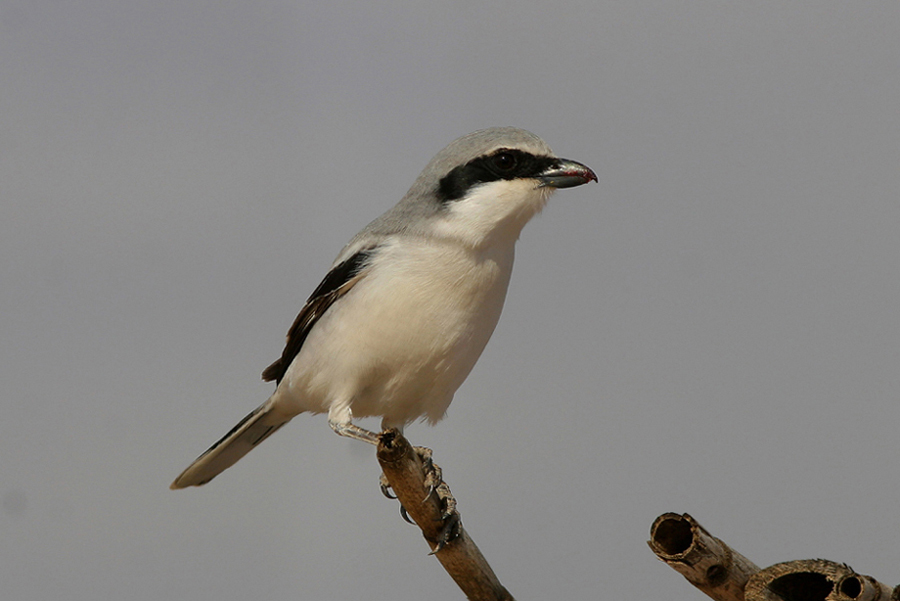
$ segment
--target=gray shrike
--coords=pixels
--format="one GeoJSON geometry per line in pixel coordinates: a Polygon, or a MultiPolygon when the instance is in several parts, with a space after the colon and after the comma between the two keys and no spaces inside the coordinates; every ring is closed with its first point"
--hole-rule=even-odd
{"type": "Polygon", "coordinates": [[[352,423],[354,417],[382,416],[382,428],[401,427],[423,417],[433,425],[443,417],[454,395],[472,369],[499,321],[513,265],[515,244],[525,224],[542,209],[554,191],[598,180],[594,172],[583,164],[557,157],[543,140],[528,131],[511,127],[497,127],[474,132],[452,142],[431,160],[399,203],[369,224],[345,246],[292,325],[281,357],[262,372],[263,379],[278,384],[272,396],[193,462],[171,485],[172,489],[204,485],[301,412],[328,413],[328,424],[339,434],[377,444],[377,435],[352,423]]]}

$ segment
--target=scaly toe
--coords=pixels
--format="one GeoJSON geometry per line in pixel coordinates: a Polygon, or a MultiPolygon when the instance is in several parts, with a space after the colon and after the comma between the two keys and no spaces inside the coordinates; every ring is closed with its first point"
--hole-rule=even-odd
{"type": "Polygon", "coordinates": [[[380,489],[383,495],[389,499],[393,500],[398,498],[391,493],[391,486],[385,475],[382,473],[380,477],[380,489]]]}
{"type": "Polygon", "coordinates": [[[429,555],[433,555],[441,551],[446,545],[454,540],[459,536],[461,520],[459,513],[454,510],[451,514],[447,515],[444,520],[444,524],[435,546],[429,555]]]}

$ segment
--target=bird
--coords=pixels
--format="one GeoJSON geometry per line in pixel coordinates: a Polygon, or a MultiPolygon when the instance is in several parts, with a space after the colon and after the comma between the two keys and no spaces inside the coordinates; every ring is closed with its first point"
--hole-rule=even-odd
{"type": "Polygon", "coordinates": [[[262,372],[263,380],[276,382],[274,393],[199,457],[173,481],[171,489],[205,485],[300,413],[327,414],[328,425],[338,434],[377,445],[378,435],[353,423],[354,418],[382,417],[382,429],[403,427],[420,419],[433,425],[443,417],[456,392],[472,370],[497,325],[506,296],[514,261],[515,245],[524,226],[541,211],[555,190],[599,181],[595,173],[583,163],[557,157],[541,137],[516,127],[494,127],[479,130],[456,139],[433,157],[398,204],[367,225],[346,244],[289,329],[282,355],[262,372]]]}

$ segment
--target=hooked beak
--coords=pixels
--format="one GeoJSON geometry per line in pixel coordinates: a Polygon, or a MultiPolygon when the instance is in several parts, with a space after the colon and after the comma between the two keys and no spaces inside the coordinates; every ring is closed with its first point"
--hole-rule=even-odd
{"type": "Polygon", "coordinates": [[[553,165],[535,177],[540,181],[538,187],[568,188],[582,185],[591,181],[598,182],[596,174],[587,166],[578,162],[566,159],[557,159],[553,165]]]}

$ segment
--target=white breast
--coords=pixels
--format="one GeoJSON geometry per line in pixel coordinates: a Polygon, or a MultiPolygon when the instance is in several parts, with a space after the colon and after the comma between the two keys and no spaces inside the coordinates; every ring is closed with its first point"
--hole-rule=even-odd
{"type": "Polygon", "coordinates": [[[355,417],[382,416],[386,424],[403,425],[423,416],[432,422],[439,420],[482,352],[499,320],[509,281],[514,257],[514,241],[478,251],[449,242],[400,238],[383,249],[371,271],[317,322],[286,374],[276,394],[279,404],[295,413],[304,411],[325,412],[336,404],[349,405],[355,417]]]}

